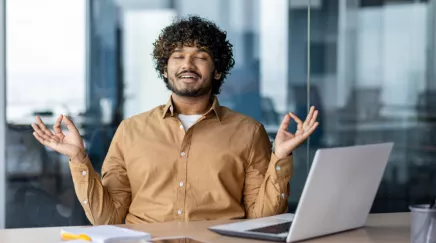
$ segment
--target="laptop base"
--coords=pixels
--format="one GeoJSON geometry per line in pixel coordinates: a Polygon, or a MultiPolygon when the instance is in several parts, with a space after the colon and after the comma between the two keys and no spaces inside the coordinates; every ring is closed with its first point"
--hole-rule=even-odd
{"type": "Polygon", "coordinates": [[[210,230],[219,234],[229,236],[243,238],[247,238],[263,240],[269,241],[282,242],[286,242],[286,236],[271,235],[269,234],[260,233],[246,232],[230,231],[218,229],[210,229],[210,230]]]}

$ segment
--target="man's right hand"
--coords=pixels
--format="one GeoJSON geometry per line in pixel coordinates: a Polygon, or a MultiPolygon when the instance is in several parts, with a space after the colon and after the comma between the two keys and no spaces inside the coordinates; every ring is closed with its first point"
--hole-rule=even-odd
{"type": "Polygon", "coordinates": [[[66,116],[60,115],[56,121],[53,127],[54,133],[47,128],[39,116],[36,117],[36,123],[33,123],[32,126],[34,130],[33,134],[38,141],[42,144],[64,155],[69,157],[71,160],[76,159],[81,162],[86,156],[86,154],[83,142],[78,130],[72,121],[66,116]],[[66,125],[68,130],[66,134],[62,133],[61,124],[63,120],[66,125]]]}

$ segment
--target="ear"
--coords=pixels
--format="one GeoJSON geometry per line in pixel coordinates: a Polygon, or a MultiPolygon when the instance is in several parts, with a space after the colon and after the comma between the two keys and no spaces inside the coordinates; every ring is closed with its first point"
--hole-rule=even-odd
{"type": "Polygon", "coordinates": [[[215,73],[214,77],[217,81],[218,80],[221,78],[221,73],[218,73],[216,70],[215,73]]]}
{"type": "Polygon", "coordinates": [[[164,77],[164,78],[168,79],[167,67],[165,67],[164,70],[164,75],[163,73],[164,77]]]}

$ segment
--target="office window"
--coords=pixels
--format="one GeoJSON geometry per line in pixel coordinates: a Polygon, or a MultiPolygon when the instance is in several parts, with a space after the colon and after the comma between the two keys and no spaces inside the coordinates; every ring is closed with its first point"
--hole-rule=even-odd
{"type": "MultiPolygon", "coordinates": [[[[2,27],[5,25],[5,4],[4,0],[0,0],[0,135],[0,170],[4,172],[5,164],[5,143],[6,137],[4,136],[5,132],[6,122],[6,114],[5,107],[6,109],[5,85],[6,81],[5,65],[5,28],[2,27]]],[[[5,173],[0,173],[0,229],[5,228],[5,196],[4,196],[6,189],[5,177],[5,173]]]]}
{"type": "Polygon", "coordinates": [[[33,137],[30,125],[34,120],[36,115],[40,115],[48,125],[52,125],[59,114],[75,116],[85,111],[86,45],[86,0],[6,0],[6,69],[7,75],[6,86],[6,132],[0,134],[6,138],[5,148],[6,152],[4,171],[6,177],[1,183],[6,185],[5,205],[1,205],[6,209],[5,225],[7,228],[24,227],[36,227],[86,224],[85,216],[76,198],[68,166],[68,159],[44,147],[33,137]]]}
{"type": "Polygon", "coordinates": [[[123,119],[145,111],[167,101],[169,93],[155,72],[151,56],[151,44],[161,28],[170,23],[174,17],[197,14],[213,21],[226,31],[233,46],[236,64],[224,84],[219,98],[221,104],[249,116],[263,123],[272,141],[274,139],[283,115],[291,111],[304,118],[309,105],[316,105],[320,112],[318,130],[294,154],[294,174],[290,183],[291,193],[288,203],[290,212],[295,212],[314,154],[318,148],[345,146],[393,141],[395,146],[371,212],[394,212],[407,211],[409,204],[428,200],[435,197],[436,169],[434,165],[436,142],[429,134],[435,133],[436,93],[435,75],[436,41],[435,1],[355,1],[347,0],[313,1],[309,11],[306,1],[291,2],[284,0],[233,0],[179,0],[110,1],[102,0],[81,1],[73,0],[9,0],[7,15],[7,112],[5,179],[6,190],[6,227],[22,227],[80,225],[89,224],[75,195],[66,158],[39,145],[32,137],[30,126],[35,114],[41,114],[47,122],[61,113],[69,113],[76,120],[84,139],[86,149],[95,170],[99,173],[115,130],[123,119]],[[149,25],[155,21],[160,25],[149,25]],[[308,20],[310,10],[310,26],[308,20]]]}
{"type": "MultiPolygon", "coordinates": [[[[371,212],[391,212],[408,211],[408,206],[413,203],[429,201],[436,196],[434,188],[436,167],[433,162],[436,157],[436,141],[429,134],[435,134],[434,114],[436,110],[432,98],[435,92],[434,67],[435,47],[434,43],[436,23],[434,19],[435,1],[362,1],[360,5],[352,1],[336,1],[340,4],[338,9],[329,9],[328,15],[338,16],[338,32],[326,31],[312,35],[336,36],[333,40],[337,45],[337,54],[324,52],[319,58],[331,63],[337,63],[337,70],[333,75],[312,80],[311,89],[318,90],[321,100],[321,108],[324,112],[323,121],[325,128],[319,145],[311,144],[311,151],[321,147],[330,147],[393,141],[395,145],[371,212]]],[[[320,61],[311,59],[311,63],[316,64],[320,61]]],[[[313,30],[320,30],[315,26],[311,26],[313,30]]]]}

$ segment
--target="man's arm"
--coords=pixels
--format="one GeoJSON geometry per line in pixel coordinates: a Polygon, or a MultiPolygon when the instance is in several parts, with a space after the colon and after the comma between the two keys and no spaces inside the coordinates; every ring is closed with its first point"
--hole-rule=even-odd
{"type": "Polygon", "coordinates": [[[248,162],[249,163],[246,169],[245,182],[243,195],[247,218],[257,218],[280,214],[287,212],[287,200],[289,196],[289,181],[292,175],[293,169],[293,165],[292,156],[290,156],[280,159],[272,152],[271,145],[267,134],[263,126],[259,125],[252,141],[248,162]]]}
{"type": "Polygon", "coordinates": [[[70,166],[76,194],[88,218],[93,225],[110,224],[123,224],[125,220],[127,213],[131,203],[131,189],[127,174],[124,157],[124,122],[122,122],[116,132],[111,143],[109,150],[102,167],[102,179],[94,170],[87,155],[77,156],[70,161],[70,166]]]}
{"type": "Polygon", "coordinates": [[[318,111],[312,105],[304,122],[291,112],[285,115],[277,132],[274,151],[271,150],[271,146],[266,132],[263,126],[259,125],[254,135],[246,170],[245,184],[243,194],[247,217],[250,218],[263,217],[283,213],[286,211],[289,192],[289,181],[293,170],[291,153],[313,133],[319,124],[317,121],[318,111]],[[297,130],[293,133],[289,132],[288,128],[291,118],[297,123],[297,130]]]}

